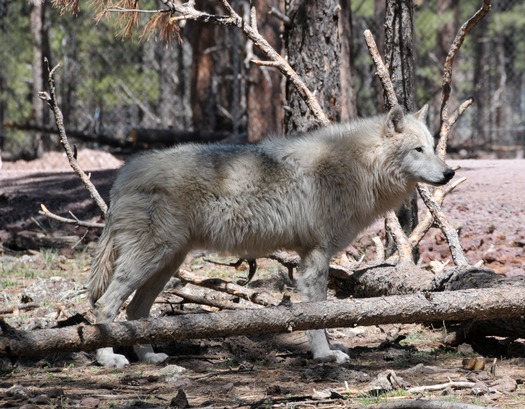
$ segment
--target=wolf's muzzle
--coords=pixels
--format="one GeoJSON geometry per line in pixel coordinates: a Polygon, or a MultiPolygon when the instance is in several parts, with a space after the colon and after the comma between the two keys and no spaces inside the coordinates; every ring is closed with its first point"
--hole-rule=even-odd
{"type": "Polygon", "coordinates": [[[443,178],[441,182],[442,186],[443,185],[447,183],[454,177],[455,173],[454,169],[448,168],[443,172],[443,178]]]}

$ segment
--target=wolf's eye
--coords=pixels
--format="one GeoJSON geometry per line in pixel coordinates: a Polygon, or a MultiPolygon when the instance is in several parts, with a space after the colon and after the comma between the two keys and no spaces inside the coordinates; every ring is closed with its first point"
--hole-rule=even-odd
{"type": "Polygon", "coordinates": [[[421,147],[417,147],[416,149],[415,147],[415,151],[419,153],[423,153],[423,148],[421,147]]]}

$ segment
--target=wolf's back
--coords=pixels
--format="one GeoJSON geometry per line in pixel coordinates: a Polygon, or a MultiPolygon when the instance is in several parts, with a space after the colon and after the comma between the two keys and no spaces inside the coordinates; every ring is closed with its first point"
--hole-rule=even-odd
{"type": "Polygon", "coordinates": [[[103,295],[110,283],[114,270],[114,263],[116,259],[113,231],[109,217],[108,217],[103,231],[99,239],[95,252],[92,264],[90,269],[90,273],[88,281],[88,291],[90,300],[93,306],[99,298],[103,295]]]}

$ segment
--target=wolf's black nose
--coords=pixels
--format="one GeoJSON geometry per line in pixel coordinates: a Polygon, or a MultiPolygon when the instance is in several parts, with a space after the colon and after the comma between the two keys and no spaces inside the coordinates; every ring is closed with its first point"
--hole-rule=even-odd
{"type": "Polygon", "coordinates": [[[453,169],[449,168],[445,170],[443,174],[445,180],[446,179],[448,181],[455,175],[455,171],[453,169]]]}

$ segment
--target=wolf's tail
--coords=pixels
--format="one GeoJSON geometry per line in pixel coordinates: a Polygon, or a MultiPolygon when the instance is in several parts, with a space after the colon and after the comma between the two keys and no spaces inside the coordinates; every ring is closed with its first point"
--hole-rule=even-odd
{"type": "Polygon", "coordinates": [[[106,224],[98,242],[90,270],[90,274],[88,280],[88,291],[91,304],[94,306],[98,299],[103,295],[110,283],[114,272],[114,263],[116,259],[116,250],[114,246],[114,234],[111,223],[111,219],[109,216],[106,220],[106,224]]]}

